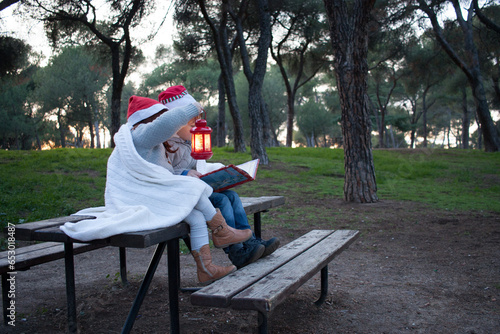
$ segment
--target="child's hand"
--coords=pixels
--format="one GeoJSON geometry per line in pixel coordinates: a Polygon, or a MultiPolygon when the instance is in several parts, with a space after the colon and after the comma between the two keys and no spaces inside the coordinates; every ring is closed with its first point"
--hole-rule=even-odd
{"type": "Polygon", "coordinates": [[[196,178],[200,178],[201,175],[203,175],[199,172],[195,170],[190,170],[187,174],[187,176],[195,177],[196,178]]]}

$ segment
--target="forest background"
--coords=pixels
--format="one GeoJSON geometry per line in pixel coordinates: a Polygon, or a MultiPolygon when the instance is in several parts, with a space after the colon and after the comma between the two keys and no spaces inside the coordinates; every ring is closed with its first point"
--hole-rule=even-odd
{"type": "MultiPolygon", "coordinates": [[[[141,28],[155,10],[155,1],[64,1],[18,1],[14,12],[20,25],[29,18],[43,21],[54,54],[45,62],[30,46],[30,41],[10,37],[5,26],[0,40],[2,56],[0,107],[0,146],[4,149],[36,149],[60,147],[107,147],[111,145],[113,97],[116,93],[117,80],[124,79],[120,95],[120,124],[125,122],[128,97],[135,94],[156,99],[159,92],[170,85],[183,84],[206,108],[217,146],[234,146],[236,128],[241,121],[244,145],[252,140],[248,103],[249,81],[245,61],[252,65],[257,56],[258,26],[251,6],[237,7],[241,2],[231,2],[235,8],[246,12],[229,12],[227,27],[231,64],[238,114],[234,113],[224,97],[220,61],[217,57],[216,44],[198,4],[203,3],[213,23],[221,30],[217,1],[175,1],[166,11],[171,11],[178,29],[171,46],[159,45],[153,57],[146,57],[140,46],[155,34],[153,29],[139,38],[131,38],[123,32],[141,28]],[[89,26],[71,24],[61,19],[61,13],[92,13],[92,3],[98,3],[94,15],[97,31],[89,26]],[[246,43],[246,51],[235,43],[240,32],[246,43]],[[138,73],[137,68],[146,62],[152,71],[138,73]],[[95,32],[107,34],[109,44],[95,32]],[[132,19],[130,14],[134,5],[139,7],[132,19]],[[133,74],[138,80],[129,80],[133,74]]],[[[484,148],[473,94],[465,74],[451,59],[437,40],[428,16],[421,8],[423,1],[376,1],[369,28],[368,79],[368,97],[374,147],[387,148],[443,147],[450,148],[484,148]]],[[[262,96],[268,116],[265,140],[266,147],[275,146],[342,147],[341,115],[326,16],[323,1],[288,1],[274,2],[270,9],[272,38],[262,91],[262,96]]],[[[478,18],[477,12],[483,14],[494,24],[500,21],[500,7],[497,1],[483,1],[474,11],[474,4],[458,5],[472,27],[473,41],[477,48],[481,73],[491,116],[498,132],[500,34],[478,18]]],[[[452,19],[454,1],[428,2],[441,18],[442,34],[459,57],[467,58],[461,19],[452,19]]]]}
{"type": "MultiPolygon", "coordinates": [[[[491,333],[498,328],[499,292],[498,270],[499,248],[499,154],[499,149],[500,4],[496,1],[422,0],[240,0],[186,0],[169,2],[167,9],[157,0],[0,0],[0,18],[7,8],[15,8],[16,26],[2,25],[0,47],[0,226],[72,214],[81,208],[103,204],[107,159],[112,149],[85,149],[112,146],[112,135],[124,121],[128,97],[134,94],[155,98],[167,85],[182,84],[206,107],[214,134],[215,154],[224,164],[248,161],[257,146],[266,148],[273,163],[259,167],[258,179],[237,189],[242,196],[285,195],[287,204],[265,214],[265,233],[286,243],[312,229],[359,229],[363,236],[344,253],[328,281],[336,288],[322,308],[307,307],[318,291],[308,283],[273,315],[272,331],[287,333],[355,333],[417,331],[433,333],[491,333]],[[41,22],[53,48],[51,57],[43,60],[33,47],[39,40],[14,38],[10,32],[31,20],[41,22]],[[172,38],[153,22],[156,13],[162,20],[170,9],[178,29],[171,47],[159,47],[153,56],[146,53],[146,44],[157,34],[172,38]],[[271,147],[278,146],[311,146],[306,148],[271,147]],[[343,182],[344,201],[340,200],[343,182]]],[[[56,262],[25,271],[17,289],[24,314],[14,332],[58,332],[67,329],[64,294],[57,293],[62,265],[56,262]]],[[[84,333],[119,329],[128,310],[117,306],[116,301],[132,301],[136,290],[109,284],[117,270],[109,266],[110,253],[104,253],[101,266],[93,254],[81,273],[88,273],[79,305],[79,323],[84,333]]],[[[183,297],[183,328],[189,332],[250,332],[256,319],[238,314],[194,310],[183,297]]],[[[169,326],[162,284],[148,298],[148,306],[137,326],[146,332],[169,326]]],[[[138,287],[144,258],[130,256],[138,262],[127,267],[138,269],[134,287],[138,287]]],[[[183,273],[183,283],[194,282],[195,270],[191,265],[191,279],[183,273]]]]}

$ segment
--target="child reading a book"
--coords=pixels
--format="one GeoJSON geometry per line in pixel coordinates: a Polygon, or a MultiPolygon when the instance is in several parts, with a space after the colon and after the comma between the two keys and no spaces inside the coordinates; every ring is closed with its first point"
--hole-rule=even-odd
{"type": "MultiPolygon", "coordinates": [[[[197,161],[191,157],[191,145],[190,141],[191,137],[190,130],[193,127],[197,116],[188,122],[178,130],[176,134],[167,141],[168,146],[171,148],[168,153],[175,174],[191,176],[195,178],[199,178],[201,174],[195,169],[197,161]]],[[[252,235],[248,241],[231,245],[224,249],[232,263],[239,268],[247,265],[262,257],[266,256],[274,252],[279,246],[280,243],[278,238],[272,238],[268,240],[263,240],[252,235]]],[[[214,192],[209,198],[215,208],[219,208],[228,225],[237,229],[250,231],[251,229],[244,209],[237,193],[231,190],[225,190],[221,192],[214,192]]],[[[159,95],[159,101],[169,108],[173,105],[177,106],[189,104],[192,98],[184,87],[179,85],[168,88],[159,95]]],[[[224,167],[221,163],[214,167],[224,167]]]]}
{"type": "Polygon", "coordinates": [[[105,197],[107,216],[98,216],[99,225],[95,224],[87,233],[90,225],[78,226],[67,225],[66,233],[77,239],[103,237],[124,232],[149,229],[173,225],[183,220],[189,223],[192,251],[197,267],[197,273],[200,283],[209,283],[237,270],[233,265],[225,267],[213,264],[209,247],[207,225],[212,231],[212,238],[216,247],[222,248],[248,240],[252,235],[251,231],[237,230],[227,225],[221,213],[211,203],[208,198],[213,190],[200,180],[174,175],[172,166],[168,159],[167,153],[170,149],[164,143],[183,125],[202,112],[201,106],[193,99],[181,106],[171,105],[167,108],[153,99],[133,95],[129,101],[127,124],[123,125],[114,137],[116,146],[108,161],[107,178],[105,197]]]}

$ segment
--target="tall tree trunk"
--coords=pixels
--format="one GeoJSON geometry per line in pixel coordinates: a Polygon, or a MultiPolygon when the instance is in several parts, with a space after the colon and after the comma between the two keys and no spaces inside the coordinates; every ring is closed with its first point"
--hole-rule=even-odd
{"type": "Polygon", "coordinates": [[[344,200],[350,202],[370,203],[378,201],[370,133],[371,129],[368,100],[366,97],[368,69],[367,63],[368,41],[368,32],[367,28],[370,12],[376,0],[356,0],[347,2],[342,0],[324,0],[326,11],[329,21],[329,25],[334,55],[334,62],[342,114],[342,128],[344,143],[344,161],[345,167],[344,200]]]}
{"type": "Polygon", "coordinates": [[[384,149],[385,145],[385,140],[384,142],[385,134],[385,130],[386,128],[385,123],[386,107],[389,100],[389,95],[387,98],[385,102],[386,103],[382,102],[382,96],[381,98],[380,88],[381,84],[377,79],[376,88],[376,93],[378,106],[378,110],[380,110],[380,115],[374,111],[377,115],[377,121],[379,136],[379,147],[384,149]]]}
{"type": "Polygon", "coordinates": [[[94,123],[96,142],[96,148],[101,148],[101,144],[99,126],[98,114],[98,110],[99,109],[95,108],[94,113],[95,119],[94,123]]]}
{"type": "Polygon", "coordinates": [[[120,80],[121,74],[120,75],[119,57],[120,59],[119,51],[119,47],[115,46],[114,48],[111,48],[112,56],[112,79],[111,108],[111,147],[115,147],[114,138],[113,140],[114,135],[118,132],[121,124],[121,119],[120,115],[121,109],[121,95],[123,87],[123,81],[120,80]]]}
{"type": "Polygon", "coordinates": [[[481,151],[482,147],[482,137],[483,139],[481,127],[477,118],[477,114],[476,116],[476,122],[478,125],[478,131],[477,129],[478,135],[478,145],[477,143],[478,149],[480,149],[481,151]]]}
{"type": "Polygon", "coordinates": [[[236,100],[236,92],[232,70],[232,57],[227,35],[227,28],[228,6],[227,1],[222,1],[222,7],[220,25],[218,29],[215,24],[208,14],[205,4],[205,0],[198,0],[203,17],[208,24],[211,30],[224,84],[229,109],[233,120],[234,140],[234,148],[235,152],[246,152],[244,138],[243,125],[240,112],[236,100]]]}
{"type": "Polygon", "coordinates": [[[91,142],[90,143],[90,148],[94,149],[95,147],[94,129],[94,126],[92,120],[89,120],[88,124],[90,135],[91,142]]]}
{"type": "Polygon", "coordinates": [[[66,143],[65,138],[66,134],[65,127],[63,124],[63,117],[60,110],[58,110],[57,116],[59,128],[59,132],[61,144],[61,147],[64,148],[66,147],[66,143]]]}
{"type": "Polygon", "coordinates": [[[424,107],[422,111],[423,135],[424,139],[423,140],[423,147],[426,148],[427,148],[427,134],[428,136],[427,129],[427,109],[424,107]]]}
{"type": "Polygon", "coordinates": [[[259,13],[259,26],[260,34],[258,42],[258,50],[257,57],[254,62],[254,69],[252,73],[250,64],[250,60],[244,38],[242,21],[240,16],[233,15],[233,19],[235,23],[243,66],[243,71],[249,84],[248,101],[248,109],[251,126],[251,151],[253,159],[260,158],[260,163],[265,165],[269,164],[269,159],[266,151],[265,132],[270,123],[266,118],[267,109],[263,107],[262,88],[267,67],[267,62],[268,52],[271,41],[271,30],[268,0],[257,0],[257,6],[259,13]]]}
{"type": "Polygon", "coordinates": [[[424,138],[423,145],[426,149],[428,142],[427,138],[428,136],[428,129],[427,124],[428,126],[427,118],[427,114],[430,107],[434,104],[435,100],[430,103],[427,103],[427,95],[432,85],[428,85],[424,90],[422,100],[422,114],[423,130],[423,134],[424,138]]]}
{"type": "MultiPolygon", "coordinates": [[[[263,124],[263,140],[265,147],[268,147],[275,146],[273,140],[274,136],[273,135],[272,127],[269,114],[267,105],[262,97],[261,98],[261,112],[263,124]]],[[[262,92],[262,87],[261,90],[262,92]]]]}
{"type": "Polygon", "coordinates": [[[413,129],[411,130],[410,139],[411,139],[410,144],[410,148],[415,148],[415,136],[416,132],[415,129],[413,129]]]}
{"type": "Polygon", "coordinates": [[[392,148],[398,148],[399,145],[396,143],[393,129],[392,125],[390,125],[389,130],[388,130],[390,134],[391,144],[392,142],[392,148]]]}
{"type": "Polygon", "coordinates": [[[292,146],[293,138],[294,127],[295,109],[295,95],[291,90],[291,88],[289,92],[288,86],[290,85],[287,85],[287,105],[288,109],[287,116],[287,126],[286,143],[286,147],[290,147],[292,146]]]}
{"type": "Polygon", "coordinates": [[[382,109],[381,111],[381,115],[379,127],[379,146],[380,148],[384,148],[386,147],[384,139],[385,137],[385,110],[382,109]]]}
{"type": "Polygon", "coordinates": [[[269,47],[271,40],[271,33],[270,16],[268,0],[258,0],[260,35],[258,43],[258,52],[253,73],[249,87],[248,102],[249,115],[251,120],[251,149],[253,158],[259,158],[261,163],[265,165],[269,165],[269,159],[266,151],[264,139],[264,118],[262,104],[262,88],[267,66],[267,60],[269,47]]]}
{"type": "Polygon", "coordinates": [[[464,149],[468,149],[469,147],[469,136],[470,118],[467,106],[467,95],[466,88],[462,86],[462,111],[463,109],[462,118],[462,148],[464,149]]]}
{"type": "Polygon", "coordinates": [[[451,147],[450,135],[451,133],[451,112],[448,108],[447,117],[448,115],[448,121],[447,125],[446,136],[449,150],[451,147]]]}
{"type": "Polygon", "coordinates": [[[225,147],[225,139],[226,135],[225,126],[225,88],[222,75],[220,75],[218,81],[219,98],[218,105],[218,111],[217,130],[217,134],[216,143],[217,147],[225,147]]]}
{"type": "Polygon", "coordinates": [[[371,98],[367,95],[367,97],[366,97],[369,103],[371,112],[375,119],[377,126],[377,127],[379,134],[379,141],[380,143],[383,139],[383,135],[380,135],[384,132],[383,131],[381,127],[382,122],[380,117],[381,113],[379,115],[378,109],[374,104],[371,98]]]}

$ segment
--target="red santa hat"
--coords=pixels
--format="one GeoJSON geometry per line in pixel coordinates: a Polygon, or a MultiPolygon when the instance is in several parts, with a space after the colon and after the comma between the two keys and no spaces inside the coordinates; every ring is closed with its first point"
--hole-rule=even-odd
{"type": "Polygon", "coordinates": [[[166,89],[166,90],[159,94],[158,99],[162,104],[170,110],[171,109],[187,105],[191,103],[197,102],[187,91],[185,87],[181,85],[176,85],[178,86],[173,86],[166,89]]]}
{"type": "Polygon", "coordinates": [[[139,122],[152,116],[161,111],[166,109],[165,106],[150,98],[137,96],[130,96],[127,116],[127,120],[130,125],[134,125],[139,122]]]}

